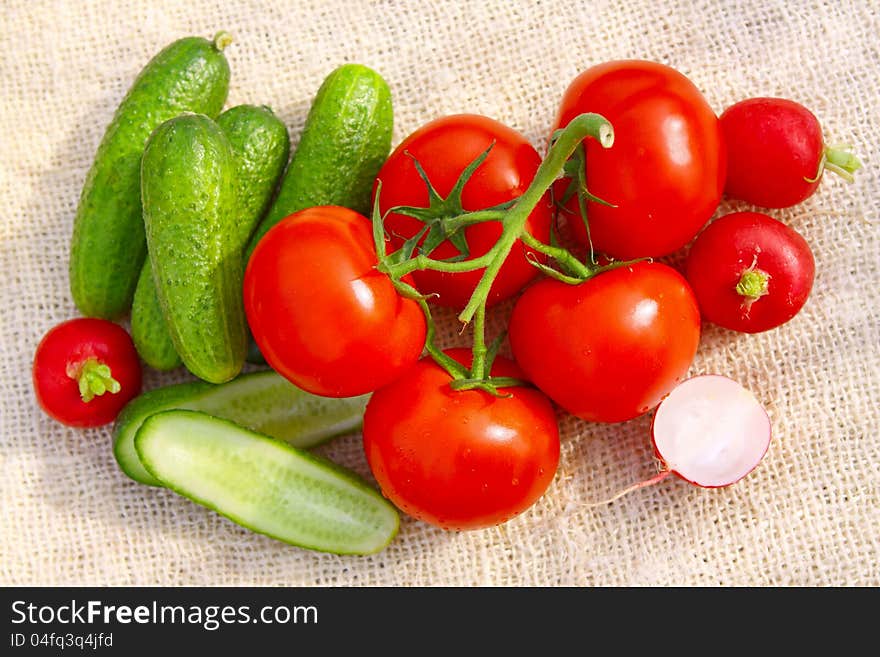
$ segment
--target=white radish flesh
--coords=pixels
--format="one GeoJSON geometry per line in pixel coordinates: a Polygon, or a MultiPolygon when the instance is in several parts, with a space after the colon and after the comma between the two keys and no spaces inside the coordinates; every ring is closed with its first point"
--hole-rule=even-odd
{"type": "Polygon", "coordinates": [[[761,404],[750,391],[731,379],[718,375],[703,375],[694,377],[678,385],[657,407],[652,426],[652,437],[657,454],[669,470],[690,482],[702,487],[724,487],[739,481],[756,467],[767,451],[771,438],[770,420],[761,404]]]}

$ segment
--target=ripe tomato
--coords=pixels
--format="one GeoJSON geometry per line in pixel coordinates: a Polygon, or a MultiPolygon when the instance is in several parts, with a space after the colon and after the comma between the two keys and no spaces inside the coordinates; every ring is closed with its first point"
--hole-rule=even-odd
{"type": "Polygon", "coordinates": [[[516,303],[510,319],[509,337],[514,356],[531,381],[569,413],[589,421],[618,422],[634,418],[652,408],[685,377],[697,350],[700,333],[700,317],[696,300],[686,280],[672,268],[658,263],[639,262],[629,267],[610,270],[574,286],[550,279],[542,280],[528,288],[516,303]]]}
{"type": "Polygon", "coordinates": [[[33,365],[33,383],[38,403],[49,416],[66,425],[77,427],[97,427],[112,422],[124,405],[140,392],[142,381],[141,365],[135,347],[128,333],[120,326],[107,320],[91,318],[75,318],[59,324],[46,333],[36,349],[33,365]]]}
{"type": "Polygon", "coordinates": [[[792,319],[804,305],[811,291],[815,270],[814,258],[806,240],[792,228],[773,218],[758,212],[737,212],[716,219],[697,237],[688,255],[686,276],[697,298],[704,318],[723,327],[741,332],[754,333],[772,329],[792,319]]]}
{"type": "Polygon", "coordinates": [[[388,276],[375,270],[377,259],[369,219],[351,210],[334,206],[319,206],[294,213],[277,224],[260,240],[249,261],[244,278],[244,301],[248,322],[257,345],[270,366],[302,389],[324,396],[343,397],[367,393],[392,381],[417,360],[424,346],[427,326],[417,302],[399,295],[388,276]]]}
{"type": "MultiPolygon", "coordinates": [[[[574,79],[563,96],[554,129],[564,127],[577,115],[586,112],[598,112],[611,122],[615,133],[615,144],[606,150],[592,140],[586,140],[586,182],[590,193],[617,206],[611,207],[588,201],[587,211],[592,242],[597,250],[620,259],[660,256],[674,252],[689,242],[709,219],[718,205],[724,187],[726,159],[723,137],[717,117],[700,92],[684,75],[665,65],[644,61],[613,61],[590,68],[574,79]]],[[[566,206],[575,237],[586,245],[587,235],[578,209],[577,198],[573,197],[566,206]]]]}
{"type": "MultiPolygon", "coordinates": [[[[541,161],[539,154],[522,134],[485,116],[463,114],[439,118],[421,127],[403,141],[388,158],[376,178],[381,181],[380,208],[383,213],[392,207],[401,205],[423,207],[429,204],[428,190],[418,173],[412,158],[417,159],[437,192],[444,198],[449,194],[464,169],[494,142],[490,153],[464,186],[460,202],[466,211],[480,210],[514,199],[523,193],[531,182],[541,161]]],[[[484,271],[480,269],[472,272],[448,273],[420,271],[413,274],[416,287],[424,294],[438,294],[434,302],[445,306],[459,308],[465,306],[484,271]]],[[[511,252],[492,286],[488,299],[489,306],[512,296],[536,276],[537,270],[525,259],[527,250],[520,241],[511,252]]],[[[501,235],[501,223],[494,221],[469,226],[464,231],[472,259],[486,253],[501,235]]],[[[396,248],[423,228],[423,222],[408,216],[396,213],[388,216],[386,226],[396,248]]],[[[525,228],[534,236],[546,243],[549,239],[552,214],[549,201],[540,203],[530,215],[525,228]]],[[[434,259],[445,259],[458,255],[459,251],[447,239],[431,254],[434,259]]]]}
{"type": "MultiPolygon", "coordinates": [[[[365,452],[372,471],[385,496],[406,513],[418,519],[446,529],[475,529],[503,523],[531,506],[544,493],[552,481],[558,465],[560,448],[556,418],[552,404],[539,390],[520,386],[502,389],[507,397],[495,397],[481,390],[455,391],[449,385],[452,377],[430,358],[424,358],[401,378],[372,394],[365,413],[363,431],[365,452]]],[[[493,376],[523,376],[513,362],[498,356],[492,368],[493,376]]],[[[459,349],[446,352],[460,362],[469,365],[470,351],[459,349]]]]}
{"type": "Polygon", "coordinates": [[[780,98],[751,98],[736,103],[722,113],[720,120],[728,146],[728,171],[725,191],[731,197],[767,208],[785,208],[804,201],[817,190],[827,158],[830,168],[837,165],[849,174],[860,166],[859,161],[848,153],[825,147],[821,127],[815,116],[805,107],[793,101],[780,98]]]}

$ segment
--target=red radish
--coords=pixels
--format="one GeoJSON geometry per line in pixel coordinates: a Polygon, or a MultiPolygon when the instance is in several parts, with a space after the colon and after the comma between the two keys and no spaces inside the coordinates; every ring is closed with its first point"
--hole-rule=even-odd
{"type": "Polygon", "coordinates": [[[815,192],[826,168],[851,182],[855,171],[862,166],[860,162],[849,150],[850,146],[843,144],[829,146],[824,143],[821,127],[815,116],[801,104],[783,98],[752,98],[735,103],[721,114],[720,121],[726,142],[728,163],[725,192],[728,196],[768,208],[784,208],[802,202],[815,192]]]}
{"type": "Polygon", "coordinates": [[[723,216],[711,223],[696,239],[689,252],[686,267],[688,281],[698,301],[703,318],[720,326],[741,332],[754,333],[770,330],[790,320],[801,310],[811,291],[815,273],[815,263],[810,247],[804,238],[792,228],[765,214],[753,212],[739,212],[723,216]]]}
{"type": "Polygon", "coordinates": [[[767,451],[771,438],[771,426],[769,418],[763,407],[751,392],[732,379],[718,375],[700,375],[687,380],[675,388],[658,406],[652,425],[652,435],[655,451],[667,470],[696,485],[711,488],[728,486],[735,483],[754,470],[767,451]]]}
{"type": "Polygon", "coordinates": [[[750,391],[731,379],[720,375],[699,375],[691,378],[678,385],[657,407],[652,424],[652,440],[655,452],[662,465],[660,472],[653,477],[629,487],[606,500],[588,505],[595,506],[609,503],[632,491],[658,483],[673,474],[695,485],[706,488],[726,487],[737,482],[755,469],[768,450],[771,438],[771,425],[768,415],[760,403],[750,391]]]}
{"type": "Polygon", "coordinates": [[[46,333],[37,347],[33,365],[33,382],[38,403],[49,416],[66,425],[77,427],[95,427],[112,422],[125,404],[139,393],[141,388],[141,366],[135,347],[128,333],[120,326],[107,320],[90,318],[77,318],[59,324],[46,333]]]}

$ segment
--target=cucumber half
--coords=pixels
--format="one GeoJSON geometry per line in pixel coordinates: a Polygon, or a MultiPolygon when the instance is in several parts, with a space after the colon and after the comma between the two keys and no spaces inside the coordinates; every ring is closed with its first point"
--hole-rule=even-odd
{"type": "Polygon", "coordinates": [[[135,436],[135,448],[144,467],[166,487],[246,528],[299,547],[338,554],[370,554],[380,551],[393,539],[399,529],[399,515],[391,504],[356,474],[288,444],[244,428],[232,422],[195,411],[171,410],[152,414],[142,425],[135,436]]]}
{"type": "Polygon", "coordinates": [[[275,372],[270,370],[240,375],[232,381],[217,385],[199,381],[168,386],[148,391],[128,403],[118,417],[113,430],[113,449],[115,457],[124,474],[141,483],[157,486],[163,485],[141,463],[134,446],[134,436],[146,418],[160,411],[175,409],[199,411],[232,421],[245,427],[287,442],[299,448],[311,448],[334,437],[357,431],[361,426],[368,395],[348,398],[326,398],[303,391],[275,372]]]}

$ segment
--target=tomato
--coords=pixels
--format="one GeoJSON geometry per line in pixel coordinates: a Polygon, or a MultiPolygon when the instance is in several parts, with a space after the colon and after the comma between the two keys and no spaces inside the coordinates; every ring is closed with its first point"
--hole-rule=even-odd
{"type": "Polygon", "coordinates": [[[417,360],[425,344],[426,322],[417,302],[399,295],[388,276],[376,271],[377,258],[369,219],[351,210],[334,206],[320,206],[297,212],[277,223],[260,241],[249,260],[244,279],[244,301],[248,322],[257,345],[270,366],[299,387],[317,395],[344,397],[367,393],[392,381],[417,360]]]}
{"type": "MultiPolygon", "coordinates": [[[[520,133],[492,119],[477,115],[462,114],[439,118],[421,127],[403,141],[391,154],[376,178],[381,181],[380,208],[382,212],[399,205],[426,207],[430,203],[427,187],[418,174],[413,158],[417,159],[440,196],[447,197],[464,169],[494,142],[490,153],[464,186],[460,203],[466,212],[485,209],[519,197],[530,184],[541,162],[538,152],[520,133]]],[[[465,306],[485,269],[453,274],[421,270],[413,275],[416,286],[424,294],[439,295],[432,301],[445,306],[459,308],[465,306]]],[[[490,291],[488,306],[512,296],[536,276],[537,271],[526,259],[527,249],[518,241],[503,265],[490,291]]],[[[470,259],[484,254],[494,245],[501,233],[501,222],[493,221],[469,226],[463,230],[470,252],[470,259]]],[[[386,226],[396,249],[425,226],[421,221],[395,212],[387,217],[386,226]]],[[[525,230],[544,242],[549,240],[552,211],[548,201],[539,203],[528,218],[525,230]]],[[[444,259],[459,255],[459,250],[446,239],[433,252],[430,257],[444,259]]]]}
{"type": "Polygon", "coordinates": [[[694,291],[705,319],[728,329],[750,333],[765,331],[776,327],[792,319],[804,305],[811,291],[815,272],[814,258],[806,240],[792,228],[765,214],[754,212],[737,212],[715,219],[695,240],[688,255],[686,276],[694,291]]]}
{"type": "MultiPolygon", "coordinates": [[[[714,213],[723,192],[726,164],[724,140],[717,117],[700,92],[684,75],[665,65],[644,61],[613,61],[593,67],[580,74],[570,85],[562,98],[554,129],[566,126],[578,113],[595,112],[609,120],[615,131],[615,143],[606,150],[593,140],[586,140],[586,183],[590,193],[616,206],[610,207],[590,201],[587,206],[591,239],[596,250],[620,259],[667,255],[687,244],[714,213]]],[[[575,237],[586,245],[587,235],[578,209],[577,198],[573,196],[565,207],[575,237]]]]}
{"type": "Polygon", "coordinates": [[[528,288],[515,304],[509,324],[509,337],[514,357],[532,382],[565,410],[585,420],[603,422],[619,422],[633,418],[650,410],[685,377],[697,350],[700,334],[700,317],[696,300],[686,280],[672,268],[658,263],[640,262],[630,266],[605,271],[577,285],[570,285],[551,279],[542,280],[528,288]]]}
{"type": "MultiPolygon", "coordinates": [[[[456,391],[449,386],[451,376],[430,358],[424,358],[401,378],[372,394],[365,413],[363,428],[364,446],[369,465],[384,495],[408,515],[446,529],[475,529],[499,524],[526,510],[543,495],[555,476],[560,450],[555,411],[544,394],[530,387],[516,386],[502,389],[503,397],[496,397],[480,390],[456,391]]],[[[523,376],[513,362],[498,356],[492,368],[493,376],[523,376]]],[[[461,363],[469,365],[470,351],[459,349],[446,352],[461,363]]]]}
{"type": "Polygon", "coordinates": [[[100,426],[112,422],[124,405],[140,392],[142,381],[141,364],[132,340],[127,332],[120,326],[107,320],[91,318],[75,318],[57,325],[45,334],[36,349],[32,370],[33,383],[38,403],[49,416],[66,425],[83,428],[100,426]]]}
{"type": "Polygon", "coordinates": [[[832,162],[842,162],[838,158],[843,155],[843,168],[851,173],[860,166],[857,160],[851,160],[849,154],[825,147],[821,127],[815,116],[805,107],[793,101],[780,98],[750,98],[734,104],[722,113],[720,120],[728,145],[728,171],[725,191],[731,197],[767,208],[784,208],[803,202],[817,190],[828,155],[832,162]]]}

